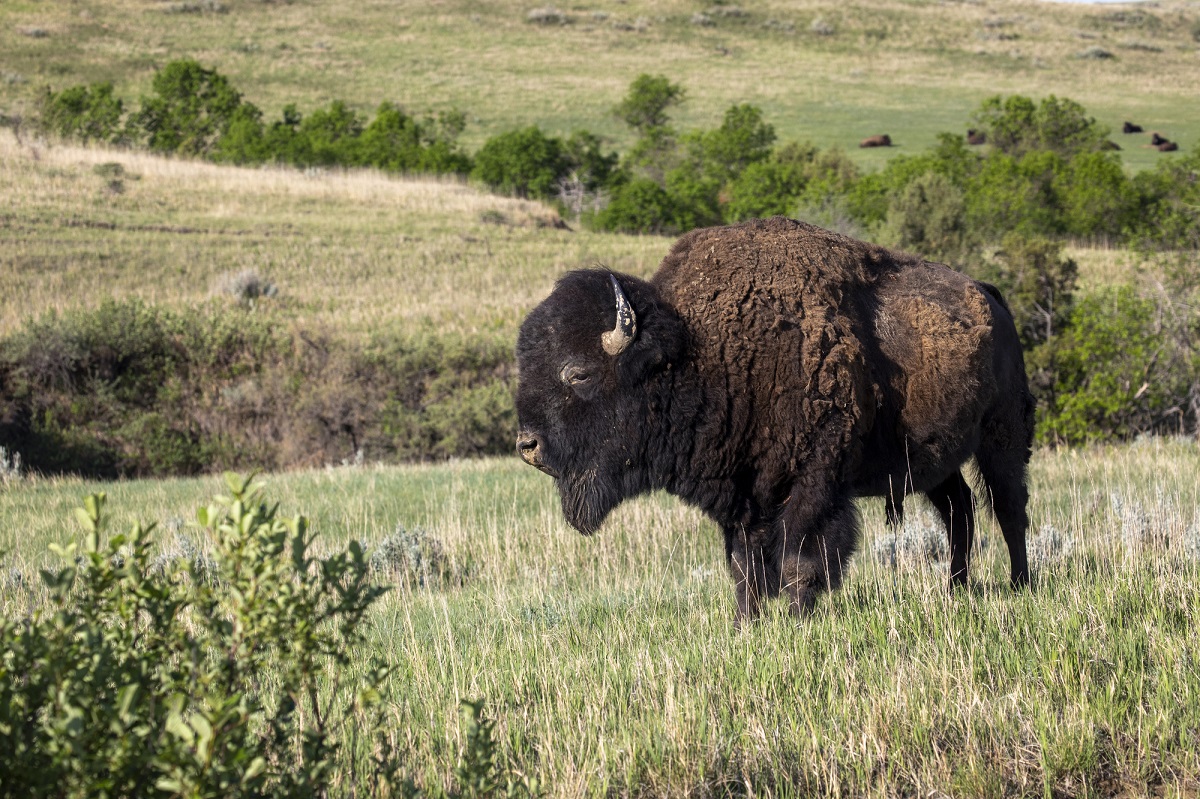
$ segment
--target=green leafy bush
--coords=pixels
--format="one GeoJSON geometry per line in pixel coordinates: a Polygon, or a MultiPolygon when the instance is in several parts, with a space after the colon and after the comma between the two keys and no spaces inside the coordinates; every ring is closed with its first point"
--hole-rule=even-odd
{"type": "Polygon", "coordinates": [[[966,195],[968,224],[982,236],[994,240],[1014,231],[1027,236],[1056,236],[1065,232],[1061,203],[1057,189],[1062,185],[1068,164],[1061,156],[1049,151],[1031,151],[1018,158],[1005,154],[995,154],[986,159],[980,172],[967,188],[966,195]]]}
{"type": "Polygon", "coordinates": [[[1075,156],[1064,171],[1058,174],[1055,188],[1062,214],[1062,229],[1069,235],[1087,238],[1101,238],[1111,241],[1122,240],[1138,222],[1139,202],[1135,186],[1126,175],[1118,158],[1111,153],[1089,152],[1075,156]]]}
{"type": "Polygon", "coordinates": [[[671,83],[668,78],[662,75],[641,74],[632,82],[626,95],[614,109],[615,115],[641,136],[645,136],[649,131],[666,127],[669,121],[668,109],[681,103],[687,95],[681,85],[671,83]]]}
{"type": "Polygon", "coordinates": [[[205,69],[193,59],[172,61],[156,73],[152,81],[153,95],[142,99],[140,109],[132,122],[152,151],[193,155],[210,155],[215,151],[218,140],[239,111],[242,119],[253,116],[255,112],[243,108],[241,95],[224,76],[214,70],[205,69]]]}
{"type": "Polygon", "coordinates": [[[1068,159],[1078,153],[1100,151],[1110,132],[1087,115],[1083,107],[1070,99],[1048,96],[1036,104],[1032,99],[1019,95],[1004,97],[997,95],[984,101],[972,117],[972,126],[986,133],[988,142],[1002,153],[1018,158],[1032,151],[1049,151],[1068,159]]]}
{"type": "Polygon", "coordinates": [[[107,82],[69,88],[56,93],[48,90],[42,97],[40,110],[41,124],[44,130],[60,137],[84,141],[111,142],[119,140],[124,109],[123,102],[113,95],[113,83],[107,82]]]}
{"type": "Polygon", "coordinates": [[[812,165],[819,151],[811,144],[790,143],[774,149],[768,158],[750,163],[729,186],[730,197],[727,212],[730,219],[736,221],[780,215],[794,215],[799,200],[811,177],[812,165]]]}
{"type": "MultiPolygon", "coordinates": [[[[55,548],[65,562],[61,568],[42,572],[49,600],[25,618],[2,618],[0,624],[0,797],[91,796],[285,797],[347,795],[418,797],[422,792],[407,778],[384,716],[380,688],[390,676],[382,661],[366,652],[368,614],[386,589],[372,582],[366,555],[356,542],[323,558],[312,553],[313,536],[304,517],[283,518],[251,480],[226,475],[229,493],[197,513],[212,546],[205,558],[193,553],[162,564],[152,557],[153,525],[105,537],[104,494],[89,496],[76,514],[86,530],[81,543],[55,548]]],[[[464,746],[450,796],[533,795],[537,785],[515,777],[495,745],[493,723],[483,718],[480,701],[462,705],[464,746]]],[[[437,784],[430,795],[445,795],[437,784]]]]}
{"type": "MultiPolygon", "coordinates": [[[[1140,433],[1178,432],[1189,427],[1188,414],[1196,415],[1195,391],[1200,382],[1200,362],[1192,342],[1196,327],[1194,315],[1185,331],[1174,331],[1164,318],[1164,307],[1153,298],[1141,296],[1131,287],[1111,288],[1077,301],[1068,328],[1054,351],[1056,380],[1052,397],[1041,410],[1038,429],[1040,439],[1071,444],[1106,438],[1127,438],[1140,433]]],[[[1198,419],[1192,418],[1189,425],[1194,429],[1198,419]]]]}
{"type": "Polygon", "coordinates": [[[472,176],[495,190],[522,197],[552,198],[557,192],[559,181],[569,173],[570,165],[559,139],[547,136],[535,125],[523,129],[506,132],[490,138],[476,154],[472,176]]]}
{"type": "Polygon", "coordinates": [[[1000,250],[995,254],[995,262],[982,270],[982,276],[999,287],[1011,309],[1017,329],[1026,350],[1030,350],[1062,333],[1069,325],[1074,305],[1078,270],[1075,261],[1062,255],[1063,243],[1040,237],[1027,238],[1015,232],[1004,237],[1000,250]]]}
{"type": "Polygon", "coordinates": [[[906,185],[902,192],[893,197],[880,236],[882,243],[921,255],[931,260],[961,264],[969,257],[976,241],[966,223],[965,202],[962,191],[943,175],[936,172],[927,172],[906,185]]]}
{"type": "Polygon", "coordinates": [[[672,195],[655,181],[647,178],[637,178],[616,189],[606,207],[590,218],[589,223],[597,229],[620,232],[636,233],[676,234],[685,228],[685,212],[672,195]]]}

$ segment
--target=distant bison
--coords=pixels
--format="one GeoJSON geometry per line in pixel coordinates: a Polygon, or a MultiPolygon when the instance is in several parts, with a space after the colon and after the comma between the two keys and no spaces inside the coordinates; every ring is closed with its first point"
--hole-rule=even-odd
{"type": "Polygon", "coordinates": [[[986,143],[987,138],[985,132],[973,129],[969,129],[967,135],[967,143],[970,145],[982,145],[986,143]]]}
{"type": "Polygon", "coordinates": [[[1140,126],[1125,120],[1123,127],[1123,134],[1130,134],[1139,133],[1143,132],[1143,128],[1140,126]]]}
{"type": "Polygon", "coordinates": [[[522,324],[518,340],[518,452],[525,461],[555,478],[566,520],[591,535],[622,500],[661,488],[704,510],[723,530],[727,560],[736,587],[738,624],[758,615],[763,598],[784,594],[797,615],[810,611],[821,591],[837,587],[859,537],[854,497],[883,496],[891,518],[900,519],[905,493],[923,492],[940,513],[950,540],[952,585],[966,583],[974,533],[973,497],[960,467],[974,456],[1008,547],[1013,585],[1027,585],[1025,476],[1032,442],[1034,402],[1026,383],[1021,347],[1011,314],[997,290],[944,266],[847,238],[804,223],[778,218],[690,232],[678,241],[650,281],[596,269],[568,272],[522,324]]]}
{"type": "Polygon", "coordinates": [[[1157,147],[1158,145],[1170,143],[1168,139],[1157,132],[1153,132],[1151,135],[1151,144],[1157,147]]]}
{"type": "Polygon", "coordinates": [[[863,140],[859,144],[859,148],[885,147],[889,147],[893,145],[889,135],[885,134],[871,136],[863,140]]]}
{"type": "Polygon", "coordinates": [[[1156,149],[1161,152],[1173,152],[1178,150],[1178,145],[1176,142],[1168,141],[1163,141],[1155,145],[1156,149]]]}
{"type": "Polygon", "coordinates": [[[1100,143],[1100,150],[1107,151],[1119,151],[1123,149],[1116,143],[1110,140],[1106,140],[1100,143]]]}

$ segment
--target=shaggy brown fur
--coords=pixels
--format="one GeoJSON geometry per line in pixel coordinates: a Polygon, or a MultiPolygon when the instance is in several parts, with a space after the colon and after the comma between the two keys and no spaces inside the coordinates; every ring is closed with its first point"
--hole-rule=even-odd
{"type": "Polygon", "coordinates": [[[1155,149],[1161,152],[1173,152],[1178,150],[1178,144],[1170,141],[1164,141],[1155,145],[1155,149]]]}
{"type": "Polygon", "coordinates": [[[899,520],[905,493],[925,492],[949,529],[953,582],[966,582],[974,524],[971,493],[958,469],[975,454],[1009,546],[1015,584],[1026,583],[1024,478],[1032,431],[1032,409],[1016,330],[997,291],[946,268],[784,218],[690,232],[679,240],[649,283],[619,275],[620,286],[637,314],[638,332],[630,348],[614,358],[598,355],[600,335],[614,325],[613,293],[603,272],[571,272],[523,324],[517,348],[521,377],[517,400],[522,457],[557,477],[567,519],[587,533],[623,498],[661,487],[701,507],[723,527],[730,568],[737,585],[739,621],[757,616],[762,598],[785,593],[797,614],[810,610],[820,590],[836,587],[857,542],[854,496],[885,496],[891,517],[899,520]]]}

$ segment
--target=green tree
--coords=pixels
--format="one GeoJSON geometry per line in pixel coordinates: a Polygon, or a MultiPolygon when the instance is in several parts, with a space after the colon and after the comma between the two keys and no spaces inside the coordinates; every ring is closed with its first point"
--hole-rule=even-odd
{"type": "Polygon", "coordinates": [[[1056,352],[1056,378],[1052,400],[1043,406],[1038,428],[1041,439],[1074,444],[1104,438],[1124,438],[1161,428],[1170,420],[1177,424],[1197,375],[1197,362],[1177,364],[1171,356],[1172,344],[1165,336],[1156,301],[1138,295],[1132,287],[1109,288],[1081,300],[1072,313],[1069,328],[1056,352]]]}
{"type": "Polygon", "coordinates": [[[1118,158],[1110,153],[1088,152],[1075,156],[1064,171],[1056,175],[1055,191],[1062,208],[1062,227],[1068,235],[1122,241],[1137,221],[1139,200],[1134,186],[1126,174],[1118,158]]]}
{"type": "Polygon", "coordinates": [[[659,75],[640,74],[632,83],[627,94],[614,109],[614,114],[641,136],[645,136],[650,130],[667,127],[669,121],[668,110],[682,102],[685,97],[685,91],[680,85],[671,83],[665,76],[659,75]]]}
{"type": "Polygon", "coordinates": [[[151,151],[192,155],[209,155],[242,104],[241,96],[225,77],[213,70],[205,69],[193,59],[172,61],[155,74],[152,83],[153,95],[142,99],[140,110],[132,122],[134,130],[143,137],[151,151]]]}
{"type": "Polygon", "coordinates": [[[980,172],[967,184],[966,195],[968,224],[982,236],[999,238],[1012,230],[1027,236],[1052,236],[1062,234],[1065,230],[1059,194],[1068,165],[1061,156],[1049,151],[1031,151],[1019,158],[1003,153],[994,154],[986,159],[980,172]]]}
{"type": "Polygon", "coordinates": [[[596,229],[632,233],[677,234],[686,227],[681,220],[682,212],[675,198],[656,182],[646,178],[636,178],[618,188],[614,193],[608,205],[591,219],[591,223],[596,229]]]}
{"type": "Polygon", "coordinates": [[[1062,254],[1063,243],[1042,237],[1025,237],[1018,233],[1010,233],[1004,237],[1001,248],[996,254],[996,263],[984,270],[983,277],[996,284],[1007,299],[1024,347],[1028,350],[1059,335],[1067,326],[1073,310],[1078,270],[1076,263],[1062,254]]]}
{"type": "Polygon", "coordinates": [[[809,180],[814,162],[819,152],[813,145],[790,142],[773,150],[769,158],[750,163],[729,186],[730,199],[726,213],[730,221],[795,214],[799,199],[809,180]]]}
{"type": "Polygon", "coordinates": [[[500,134],[489,139],[476,155],[472,176],[494,189],[523,197],[551,198],[556,194],[559,182],[568,172],[571,166],[563,150],[563,144],[558,138],[546,136],[536,125],[500,134]]]}
{"type": "Polygon", "coordinates": [[[1019,95],[1004,97],[997,95],[984,101],[972,117],[972,126],[986,132],[988,141],[999,151],[1017,158],[1036,150],[1049,151],[1068,158],[1078,153],[1102,150],[1110,131],[1087,115],[1085,109],[1073,100],[1052,95],[1035,104],[1032,99],[1019,95]]]}
{"type": "Polygon", "coordinates": [[[881,242],[900,249],[916,253],[930,259],[950,263],[961,263],[968,258],[975,242],[972,232],[966,224],[964,193],[947,177],[936,172],[927,172],[908,183],[903,190],[892,199],[880,236],[881,242]]]}
{"type": "Polygon", "coordinates": [[[48,90],[42,97],[40,108],[40,124],[43,129],[62,138],[71,138],[85,141],[110,142],[119,139],[124,108],[123,102],[113,94],[113,84],[109,82],[68,88],[56,93],[48,90]]]}

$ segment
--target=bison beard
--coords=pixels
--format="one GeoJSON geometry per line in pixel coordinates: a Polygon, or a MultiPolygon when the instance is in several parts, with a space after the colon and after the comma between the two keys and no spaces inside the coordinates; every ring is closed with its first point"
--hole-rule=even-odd
{"type": "Polygon", "coordinates": [[[568,273],[522,325],[518,341],[518,451],[527,462],[556,477],[565,518],[580,531],[591,535],[622,500],[661,488],[704,510],[723,530],[740,623],[759,615],[762,600],[782,594],[797,615],[810,611],[821,591],[837,588],[858,540],[854,497],[884,496],[890,521],[900,521],[906,493],[923,492],[940,514],[950,540],[952,585],[966,583],[974,535],[973,496],[960,467],[973,457],[1009,549],[1013,585],[1027,585],[1025,472],[1031,446],[1033,406],[1013,319],[996,289],[934,264],[782,218],[694,231],[680,239],[650,281],[593,269],[568,273]]]}
{"type": "Polygon", "coordinates": [[[589,536],[597,532],[607,516],[622,498],[615,488],[604,481],[599,481],[596,469],[578,475],[564,476],[557,481],[564,518],[579,532],[589,536]]]}

